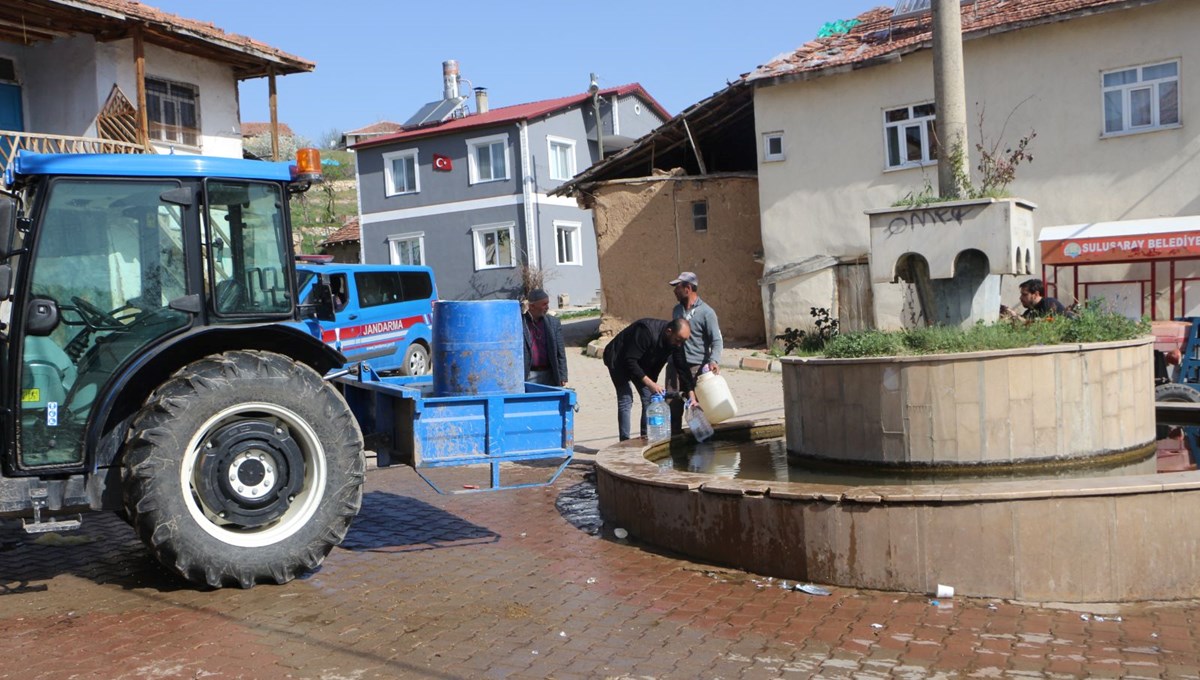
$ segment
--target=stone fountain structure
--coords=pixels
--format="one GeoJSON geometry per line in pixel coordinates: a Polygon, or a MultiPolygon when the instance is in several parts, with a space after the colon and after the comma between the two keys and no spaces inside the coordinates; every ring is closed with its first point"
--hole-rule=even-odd
{"type": "MultiPolygon", "coordinates": [[[[950,584],[962,595],[1036,601],[1111,602],[1200,598],[1200,471],[1155,474],[1152,337],[1122,342],[1051,346],[968,354],[858,359],[783,359],[785,421],[731,423],[717,429],[718,440],[761,439],[786,435],[789,457],[890,470],[953,474],[1022,468],[1075,468],[1079,474],[1062,478],[899,485],[839,485],[729,479],[666,469],[657,464],[671,446],[690,446],[682,439],[648,448],[633,440],[600,452],[596,464],[601,513],[607,525],[625,528],[634,539],[707,560],[781,578],[860,588],[932,593],[938,584],[950,584]],[[1146,473],[1106,476],[1088,473],[1090,466],[1140,461],[1149,463],[1146,473]]],[[[995,313],[999,303],[988,280],[998,274],[1028,275],[1033,239],[1028,203],[995,201],[1010,215],[1007,225],[964,231],[975,205],[944,204],[925,212],[949,211],[940,216],[909,210],[903,224],[882,211],[871,212],[873,279],[893,282],[902,270],[928,272],[925,296],[942,321],[968,323],[995,313]]]]}
{"type": "MultiPolygon", "coordinates": [[[[955,326],[970,326],[978,321],[993,322],[999,317],[1001,275],[1025,276],[1033,273],[1033,255],[1036,244],[1032,214],[1037,205],[1021,199],[1009,198],[953,201],[912,208],[890,208],[868,211],[871,244],[870,273],[882,305],[887,305],[885,284],[902,282],[910,284],[918,300],[922,318],[913,321],[955,326]]],[[[893,325],[882,319],[881,328],[893,325]]]]}

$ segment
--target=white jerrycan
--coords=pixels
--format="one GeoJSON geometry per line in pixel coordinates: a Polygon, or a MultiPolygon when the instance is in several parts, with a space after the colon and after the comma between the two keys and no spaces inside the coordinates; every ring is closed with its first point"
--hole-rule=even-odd
{"type": "Polygon", "coordinates": [[[715,425],[736,416],[738,412],[738,408],[724,377],[705,370],[697,376],[695,388],[695,395],[709,423],[715,425]]]}

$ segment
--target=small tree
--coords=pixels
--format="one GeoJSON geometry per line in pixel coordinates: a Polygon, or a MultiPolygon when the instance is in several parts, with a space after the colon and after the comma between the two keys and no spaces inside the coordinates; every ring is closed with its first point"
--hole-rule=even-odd
{"type": "Polygon", "coordinates": [[[337,221],[336,204],[338,182],[353,178],[354,168],[333,159],[328,159],[322,166],[323,182],[319,185],[322,193],[323,204],[322,222],[333,222],[337,221]]]}
{"type": "Polygon", "coordinates": [[[556,271],[548,271],[536,265],[532,266],[527,264],[523,264],[518,266],[517,270],[520,277],[522,298],[527,297],[530,292],[535,289],[544,289],[546,281],[552,280],[557,273],[556,271]]]}
{"type": "Polygon", "coordinates": [[[330,128],[321,133],[317,140],[318,148],[323,150],[338,149],[342,148],[343,132],[337,128],[330,128]]]}

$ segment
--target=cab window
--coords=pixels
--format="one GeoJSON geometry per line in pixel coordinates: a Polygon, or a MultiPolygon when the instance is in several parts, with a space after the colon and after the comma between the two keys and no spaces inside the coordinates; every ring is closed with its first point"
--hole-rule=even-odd
{"type": "Polygon", "coordinates": [[[206,215],[205,246],[208,259],[207,273],[211,306],[218,315],[283,315],[291,312],[290,289],[285,275],[291,250],[285,227],[282,188],[277,184],[227,180],[208,180],[206,184],[206,215]]]}
{"type": "Polygon", "coordinates": [[[59,310],[59,324],[43,335],[28,335],[22,339],[20,374],[20,466],[29,467],[81,464],[82,437],[93,403],[112,374],[132,355],[190,323],[191,315],[169,308],[170,301],[187,294],[181,207],[162,200],[161,195],[180,186],[174,181],[98,180],[63,180],[52,182],[31,257],[30,297],[59,310]]]}

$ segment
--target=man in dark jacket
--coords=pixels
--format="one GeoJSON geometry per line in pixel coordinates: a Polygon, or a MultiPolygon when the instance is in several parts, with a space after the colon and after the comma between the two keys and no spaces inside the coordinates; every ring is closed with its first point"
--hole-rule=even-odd
{"type": "Polygon", "coordinates": [[[630,438],[630,416],[632,408],[632,396],[631,383],[638,388],[642,406],[640,433],[644,439],[647,434],[646,412],[652,395],[665,392],[665,388],[657,383],[658,375],[669,359],[680,373],[680,391],[689,396],[695,388],[681,347],[690,336],[691,328],[687,319],[680,318],[669,321],[648,318],[638,320],[617,334],[604,349],[604,360],[617,393],[619,438],[623,441],[630,438]]]}
{"type": "Polygon", "coordinates": [[[1045,288],[1041,279],[1029,279],[1019,285],[1020,301],[1026,311],[1021,315],[1026,319],[1034,319],[1057,316],[1066,316],[1070,315],[1062,304],[1055,298],[1045,296],[1045,288]]]}
{"type": "Polygon", "coordinates": [[[568,378],[568,371],[560,319],[548,315],[549,295],[543,289],[533,289],[527,296],[528,310],[523,316],[525,381],[557,387],[566,386],[568,378]]]}

